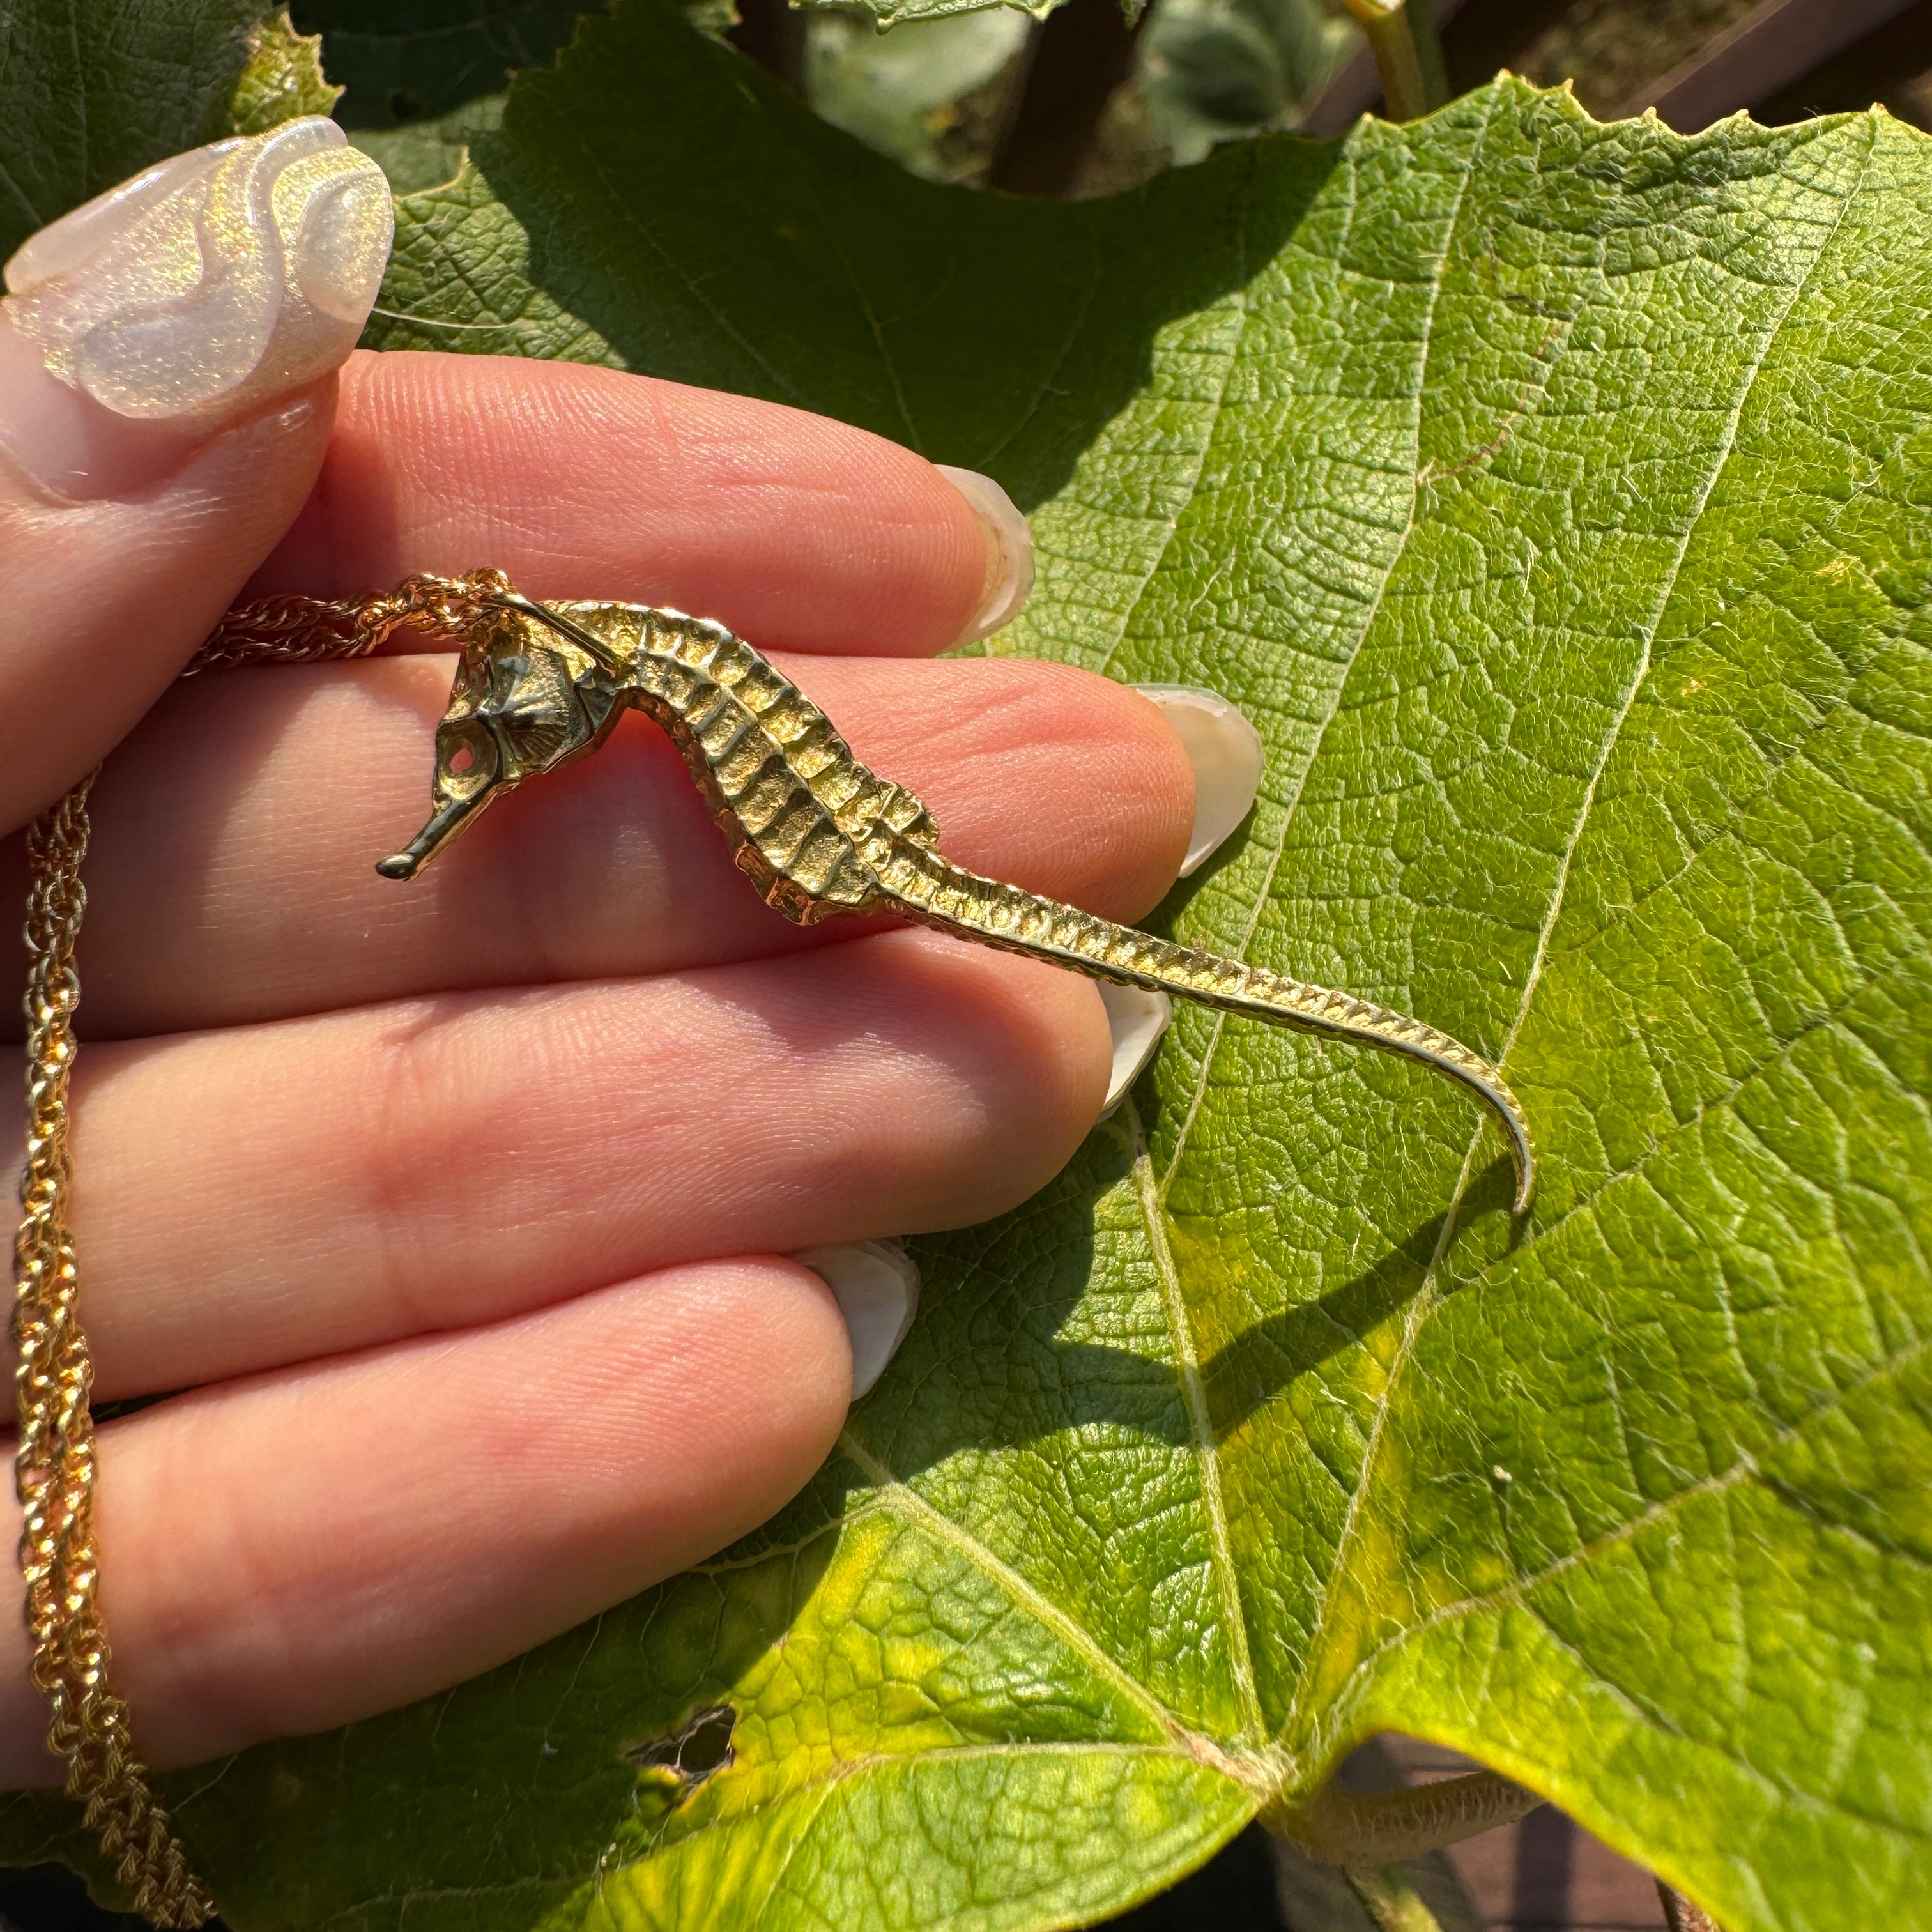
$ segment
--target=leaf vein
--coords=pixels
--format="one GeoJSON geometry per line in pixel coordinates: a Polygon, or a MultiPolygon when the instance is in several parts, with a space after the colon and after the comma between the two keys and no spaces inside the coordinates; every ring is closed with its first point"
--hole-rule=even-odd
{"type": "MultiPolygon", "coordinates": [[[[1556,1218],[1492,1260],[1462,1283],[1458,1292],[1490,1280],[1505,1265],[1514,1266],[1546,1244],[1580,1218],[1588,1215],[1612,1192],[1627,1182],[1645,1178],[1654,1165],[1714,1118],[1732,1112],[1738,1097],[1774,1069],[1788,1064],[1802,1045],[1821,1034],[1834,1033],[1863,1048],[1856,1034],[1843,1024],[1844,1016],[1872,989],[1886,986],[1899,974],[1896,971],[1870,974],[1856,980],[1841,1000],[1813,1018],[1777,1046],[1776,1049],[1661,1135],[1630,1166],[1610,1173],[1556,1218]]],[[[1923,1099],[1901,1089],[1901,1096],[1924,1108],[1923,1099]]],[[[1923,958],[1922,952],[1907,956],[1907,961],[1923,958]]]]}
{"type": "Polygon", "coordinates": [[[1130,1126],[1136,1197],[1162,1289],[1175,1360],[1177,1377],[1193,1436],[1211,1556],[1228,1628],[1229,1657],[1244,1734],[1255,1746],[1265,1740],[1266,1727],[1255,1676],[1238,1568],[1234,1558],[1212,1421],[1183,1288],[1166,1237],[1163,1211],[1153,1178],[1151,1159],[1131,1095],[1122,1110],[1130,1126]]]}
{"type": "MultiPolygon", "coordinates": [[[[1231,956],[1245,961],[1268,907],[1303,796],[1328,731],[1339,716],[1352,676],[1398,567],[1418,526],[1422,493],[1412,454],[1406,466],[1390,465],[1388,474],[1406,476],[1411,490],[1408,513],[1379,581],[1366,602],[1353,644],[1336,662],[1338,672],[1329,704],[1316,725],[1306,758],[1283,805],[1278,835],[1268,854],[1248,920],[1231,956]]],[[[1479,128],[1445,222],[1442,250],[1430,278],[1427,302],[1417,349],[1411,439],[1418,444],[1436,319],[1462,212],[1496,107],[1492,100],[1479,128]]],[[[1163,1201],[1178,1172],[1210,1078],[1225,1032],[1227,1016],[1217,1011],[1159,1192],[1163,1201]]],[[[1349,178],[1352,196],[1355,172],[1351,169],[1349,178]]],[[[1344,505],[1342,515],[1352,514],[1352,506],[1344,505]]]]}
{"type": "Polygon", "coordinates": [[[1114,638],[1094,668],[1097,674],[1106,674],[1125,639],[1136,612],[1172,549],[1186,508],[1197,490],[1219,427],[1233,372],[1241,356],[1251,316],[1247,294],[1246,230],[1243,226],[1238,250],[1234,307],[1238,317],[1234,339],[1222,362],[1220,375],[1207,422],[1199,438],[1192,473],[1186,486],[1186,502],[1172,516],[1160,519],[1166,527],[1159,546],[1130,597],[1126,600],[1114,638]]]}
{"type": "MultiPolygon", "coordinates": [[[[1497,1060],[1502,1067],[1528,1018],[1550,942],[1564,905],[1571,866],[1588,825],[1598,785],[1649,673],[1652,648],[1702,518],[1735,450],[1736,436],[1759,375],[1864,184],[1876,136],[1873,131],[1858,176],[1822,236],[1803,274],[1796,279],[1744,373],[1713,460],[1652,607],[1636,666],[1604,739],[1564,848],[1517,1010],[1497,1060]]],[[[1404,1328],[1376,1410],[1358,1480],[1346,1514],[1334,1566],[1326,1582],[1283,1734],[1295,1725],[1316,1676],[1336,1582],[1346,1570],[1385,1436],[1384,1421],[1421,1331],[1440,1303],[1437,1287],[1441,1264],[1452,1241],[1484,1127],[1480,1122],[1473,1132],[1433,1254],[1404,1322],[1404,1328]]]]}
{"type": "Polygon", "coordinates": [[[1552,1580],[1625,1544],[1707,1496],[1720,1495],[1754,1479],[1775,1495],[1776,1486],[1761,1471],[1762,1458],[1796,1440],[1820,1419],[1841,1408],[1852,1398],[1892,1378],[1932,1346],[1932,1342],[1921,1338],[1874,1364],[1863,1372],[1814,1403],[1802,1416],[1772,1434],[1758,1454],[1743,1450],[1729,1467],[1662,1498],[1602,1534],[1509,1582],[1444,1605],[1375,1646],[1354,1666],[1330,1705],[1330,1724],[1345,1705],[1350,1691],[1384,1655],[1430,1631],[1495,1610],[1526,1606],[1527,1597],[1552,1580]]]}
{"type": "Polygon", "coordinates": [[[979,1539],[934,1507],[869,1450],[848,1427],[840,1436],[838,1448],[879,1488],[884,1504],[942,1541],[991,1578],[1021,1607],[1053,1634],[1100,1676],[1112,1684],[1172,1738],[1189,1742],[1191,1754],[1221,1755],[1217,1748],[1189,1729],[1152,1691],[1106,1652],[1077,1622],[979,1539]]]}

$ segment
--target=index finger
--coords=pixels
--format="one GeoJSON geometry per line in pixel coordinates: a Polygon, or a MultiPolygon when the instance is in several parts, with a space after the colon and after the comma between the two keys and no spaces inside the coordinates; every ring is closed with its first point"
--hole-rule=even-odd
{"type": "Polygon", "coordinates": [[[292,529],[253,582],[250,590],[347,596],[424,570],[452,574],[486,565],[504,570],[529,596],[644,602],[718,619],[760,647],[865,655],[928,656],[989,630],[1013,614],[1032,575],[1024,520],[991,480],[943,470],[886,439],[796,409],[602,368],[492,356],[365,351],[345,366],[334,435],[320,481],[292,529]]]}

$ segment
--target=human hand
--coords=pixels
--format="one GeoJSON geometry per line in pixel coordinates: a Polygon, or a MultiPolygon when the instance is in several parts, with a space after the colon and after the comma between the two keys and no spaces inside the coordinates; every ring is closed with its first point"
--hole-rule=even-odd
{"type": "MultiPolygon", "coordinates": [[[[592,369],[448,356],[344,357],[374,293],[382,252],[355,243],[355,196],[385,190],[343,162],[332,220],[285,252],[254,238],[285,323],[176,296],[177,362],[154,328],[112,330],[146,295],[92,256],[62,267],[91,354],[46,373],[48,324],[15,298],[0,326],[0,536],[15,620],[0,644],[0,825],[18,825],[118,746],[96,790],[74,1119],[75,1222],[98,1401],[190,1390],[101,1426],[103,1604],[141,1748],[162,1766],[352,1720],[470,1676],[712,1552],[767,1516],[808,1478],[904,1327],[916,1276],[862,1244],[1000,1213],[1052,1177],[1157,1036],[1161,1008],[1136,995],[1108,1010],[1084,980],[934,935],[853,921],[802,932],[770,914],[734,867],[674,752],[636,717],[598,755],[502,805],[412,886],[379,880],[371,865],[420,822],[452,663],[436,652],[172,680],[242,586],[340,596],[421,571],[499,566],[530,595],[664,602],[719,618],[779,659],[872,765],[927,800],[961,862],[1120,919],[1137,918],[1245,814],[1257,768],[1235,715],[1042,663],[929,659],[1004,617],[1024,592],[1024,529],[998,494],[869,435],[789,410],[592,369]],[[332,331],[293,298],[320,262],[332,331]]],[[[0,1640],[0,1781],[56,1779],[17,1624],[0,1640]]],[[[0,848],[0,896],[25,895],[19,840],[0,848]]]]}

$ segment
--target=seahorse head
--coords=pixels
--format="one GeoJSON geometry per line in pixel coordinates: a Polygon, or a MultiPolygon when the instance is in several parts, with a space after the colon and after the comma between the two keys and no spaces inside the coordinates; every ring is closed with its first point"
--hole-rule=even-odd
{"type": "Polygon", "coordinates": [[[381,875],[400,880],[412,878],[493,800],[526,781],[595,749],[612,721],[618,687],[608,665],[572,640],[520,608],[503,607],[478,624],[466,638],[448,707],[437,728],[431,817],[406,849],[376,866],[381,875]]]}

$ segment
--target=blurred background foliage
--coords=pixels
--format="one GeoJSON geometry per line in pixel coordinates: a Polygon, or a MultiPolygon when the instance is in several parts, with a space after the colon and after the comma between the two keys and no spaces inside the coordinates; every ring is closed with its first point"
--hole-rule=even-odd
{"type": "MultiPolygon", "coordinates": [[[[1342,0],[1154,0],[1130,19],[1116,0],[1071,0],[1043,20],[1019,5],[994,5],[877,26],[874,7],[760,0],[692,0],[692,18],[775,71],[826,118],[921,176],[968,185],[1086,197],[1132,188],[1166,166],[1198,164],[1218,144],[1282,128],[1330,135],[1378,102],[1376,71],[1342,0]]],[[[1932,127],[1932,0],[1436,0],[1452,93],[1479,84],[1504,66],[1544,86],[1569,80],[1587,108],[1607,119],[1660,98],[1665,118],[1684,125],[1660,82],[1717,52],[1717,98],[1775,122],[1882,102],[1901,118],[1932,127]]],[[[509,74],[548,63],[569,38],[584,0],[295,0],[296,25],[324,36],[326,70],[347,89],[337,114],[404,193],[449,178],[469,142],[497,124],[509,74]]]]}

